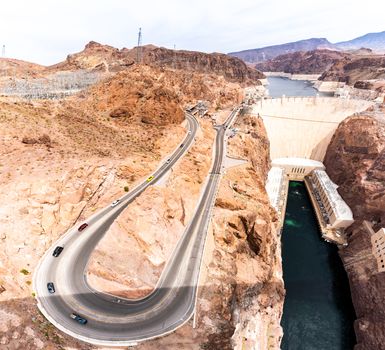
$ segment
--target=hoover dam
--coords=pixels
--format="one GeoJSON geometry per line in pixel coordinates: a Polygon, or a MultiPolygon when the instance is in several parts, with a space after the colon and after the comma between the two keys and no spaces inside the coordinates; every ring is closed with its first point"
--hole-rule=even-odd
{"type": "Polygon", "coordinates": [[[323,164],[327,148],[338,125],[347,117],[365,110],[374,103],[368,101],[321,96],[306,82],[302,82],[302,96],[290,96],[291,93],[298,93],[298,81],[291,90],[292,81],[283,78],[279,84],[268,86],[271,96],[278,96],[273,86],[279,86],[282,93],[282,84],[287,85],[287,89],[282,97],[260,99],[252,108],[252,113],[262,118],[270,141],[270,156],[272,163],[266,186],[271,205],[277,210],[280,222],[279,229],[281,235],[283,276],[286,292],[281,324],[284,333],[280,349],[304,348],[325,349],[351,349],[355,342],[353,324],[355,317],[350,295],[349,284],[335,245],[331,243],[341,246],[347,244],[344,229],[354,222],[352,212],[338,192],[337,187],[330,179],[323,164]]]}
{"type": "Polygon", "coordinates": [[[334,132],[341,121],[347,117],[361,111],[365,110],[373,104],[370,101],[316,96],[312,97],[304,96],[298,97],[287,97],[264,99],[255,104],[253,108],[253,114],[262,116],[270,142],[270,155],[272,160],[277,158],[290,157],[308,158],[322,162],[328,145],[334,132]]]}

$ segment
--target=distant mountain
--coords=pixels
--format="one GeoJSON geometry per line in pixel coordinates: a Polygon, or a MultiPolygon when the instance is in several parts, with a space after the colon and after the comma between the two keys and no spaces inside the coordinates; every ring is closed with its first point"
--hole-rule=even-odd
{"type": "Polygon", "coordinates": [[[254,66],[259,70],[265,72],[282,72],[294,74],[321,74],[332,66],[336,62],[342,58],[346,57],[348,54],[344,52],[325,49],[323,50],[301,51],[280,55],[270,60],[258,63],[254,66]]]}
{"type": "Polygon", "coordinates": [[[282,44],[253,49],[244,50],[242,51],[229,53],[229,55],[239,58],[248,63],[258,63],[273,59],[278,56],[285,54],[301,51],[311,51],[320,49],[343,50],[343,51],[350,50],[358,50],[362,48],[371,49],[379,53],[385,53],[385,31],[377,33],[370,33],[349,41],[340,42],[335,44],[331,43],[325,38],[315,38],[282,44]]]}
{"type": "Polygon", "coordinates": [[[229,55],[239,58],[246,62],[251,63],[256,63],[265,61],[276,57],[283,54],[291,53],[299,51],[310,51],[318,49],[336,49],[334,45],[330,43],[327,39],[323,38],[312,38],[310,39],[302,40],[294,42],[278,45],[269,46],[257,49],[253,49],[236,52],[229,53],[229,55]]]}
{"type": "Polygon", "coordinates": [[[359,37],[349,41],[340,42],[335,44],[339,49],[344,50],[351,50],[363,48],[369,48],[376,51],[381,52],[385,52],[385,31],[377,33],[370,33],[359,37]]]}
{"type": "Polygon", "coordinates": [[[324,72],[320,78],[320,80],[327,81],[335,81],[346,82],[347,84],[354,85],[361,81],[381,80],[385,82],[385,73],[384,69],[385,65],[385,55],[372,54],[364,56],[360,55],[349,55],[337,61],[328,69],[324,72]]]}

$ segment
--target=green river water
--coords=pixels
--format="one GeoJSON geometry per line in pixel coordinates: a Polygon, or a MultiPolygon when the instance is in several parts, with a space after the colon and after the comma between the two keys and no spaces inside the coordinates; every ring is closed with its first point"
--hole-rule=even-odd
{"type": "Polygon", "coordinates": [[[316,218],[313,212],[312,206],[303,182],[290,182],[285,220],[282,236],[282,252],[283,274],[286,292],[283,315],[281,323],[284,333],[281,350],[346,350],[353,349],[355,338],[353,327],[355,316],[351,300],[348,280],[337,250],[336,246],[326,242],[321,238],[316,218]]]}

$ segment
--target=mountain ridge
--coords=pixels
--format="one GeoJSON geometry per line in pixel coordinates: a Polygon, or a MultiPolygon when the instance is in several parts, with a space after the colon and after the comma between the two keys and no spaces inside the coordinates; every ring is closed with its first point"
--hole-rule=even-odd
{"type": "Polygon", "coordinates": [[[354,39],[337,43],[338,48],[345,50],[354,49],[358,49],[364,47],[379,51],[385,51],[385,31],[380,32],[368,33],[354,39]]]}
{"type": "Polygon", "coordinates": [[[228,55],[239,58],[246,62],[251,63],[255,63],[262,62],[267,60],[272,59],[282,54],[292,53],[299,51],[309,51],[319,49],[336,49],[326,38],[311,38],[282,44],[277,45],[273,45],[255,49],[249,49],[236,52],[227,53],[228,55]]]}
{"type": "Polygon", "coordinates": [[[248,63],[258,63],[273,59],[280,55],[302,51],[310,51],[322,49],[338,50],[342,51],[347,50],[358,50],[362,48],[367,48],[381,53],[385,51],[385,31],[381,32],[368,33],[359,37],[357,37],[351,40],[334,43],[332,43],[325,38],[313,38],[300,40],[276,45],[272,45],[259,48],[249,49],[228,53],[228,55],[239,58],[248,63]]]}

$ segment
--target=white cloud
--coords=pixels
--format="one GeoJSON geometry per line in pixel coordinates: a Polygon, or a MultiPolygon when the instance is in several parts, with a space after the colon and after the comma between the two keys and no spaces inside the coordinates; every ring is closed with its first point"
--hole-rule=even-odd
{"type": "Polygon", "coordinates": [[[15,0],[1,4],[0,30],[0,44],[6,44],[7,56],[19,58],[44,64],[52,64],[64,59],[67,54],[81,50],[88,41],[93,40],[119,47],[131,47],[136,44],[138,27],[143,27],[143,42],[167,46],[193,50],[226,52],[280,43],[312,37],[326,37],[333,42],[350,39],[368,32],[385,30],[383,16],[385,5],[382,0],[368,0],[364,3],[347,0],[326,0],[320,1],[298,0],[285,1],[281,0],[198,0],[192,1],[180,0],[162,1],[148,0],[139,2],[118,0],[81,1],[69,0],[64,1],[42,0],[15,0]]]}

